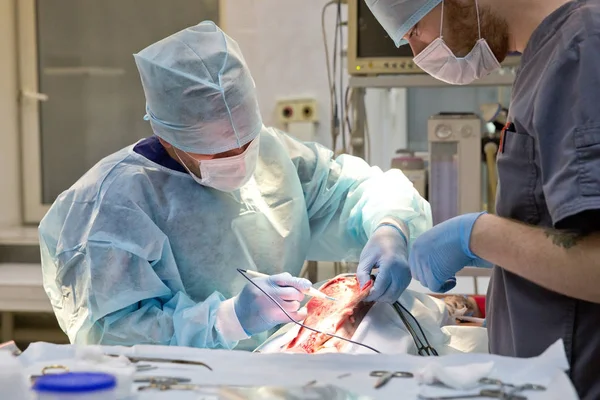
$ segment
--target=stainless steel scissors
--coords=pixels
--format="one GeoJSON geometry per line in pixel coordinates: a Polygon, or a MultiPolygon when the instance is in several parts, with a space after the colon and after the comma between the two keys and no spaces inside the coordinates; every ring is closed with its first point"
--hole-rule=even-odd
{"type": "Polygon", "coordinates": [[[395,371],[371,371],[370,376],[380,378],[376,382],[374,386],[375,389],[378,389],[384,386],[393,378],[413,378],[414,376],[411,372],[395,371]]]}

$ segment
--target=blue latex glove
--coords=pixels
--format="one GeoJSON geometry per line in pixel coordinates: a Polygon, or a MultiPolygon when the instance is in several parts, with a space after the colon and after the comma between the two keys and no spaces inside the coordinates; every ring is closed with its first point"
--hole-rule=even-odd
{"type": "Polygon", "coordinates": [[[410,268],[413,278],[419,281],[422,285],[435,292],[446,292],[456,285],[455,274],[466,266],[485,267],[493,267],[490,263],[478,257],[472,253],[469,246],[472,230],[476,220],[485,212],[467,214],[453,218],[435,226],[418,237],[412,246],[409,259],[410,268]]]}
{"type": "MultiPolygon", "coordinates": [[[[242,327],[249,336],[266,331],[280,324],[291,321],[272,300],[249,282],[234,299],[234,306],[235,312],[242,327]]],[[[309,290],[313,283],[306,279],[293,277],[289,272],[275,275],[253,279],[253,281],[280,304],[293,319],[300,321],[306,317],[306,310],[299,311],[300,303],[304,298],[303,291],[309,290]]]]}
{"type": "Polygon", "coordinates": [[[411,276],[407,258],[407,240],[397,227],[383,224],[373,232],[362,252],[357,270],[357,278],[361,287],[367,284],[370,279],[370,275],[373,268],[379,268],[379,272],[376,277],[374,285],[365,301],[374,301],[392,303],[398,300],[400,296],[410,283],[411,276]]]}

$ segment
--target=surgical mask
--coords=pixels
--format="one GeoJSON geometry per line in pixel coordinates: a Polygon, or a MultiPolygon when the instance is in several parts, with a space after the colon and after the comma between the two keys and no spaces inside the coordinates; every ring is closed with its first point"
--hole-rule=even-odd
{"type": "Polygon", "coordinates": [[[254,173],[257,165],[259,152],[259,140],[260,136],[257,136],[243,153],[232,157],[204,160],[198,161],[201,178],[197,176],[189,170],[182,161],[182,163],[186,169],[197,183],[225,192],[232,192],[239,189],[243,186],[250,180],[254,173]]]}
{"type": "Polygon", "coordinates": [[[442,1],[442,20],[440,30],[440,37],[435,40],[420,53],[414,60],[415,64],[424,71],[438,80],[455,85],[465,85],[483,77],[501,67],[497,59],[490,48],[486,40],[481,37],[481,29],[478,2],[475,0],[477,11],[479,38],[474,47],[468,55],[464,57],[456,57],[452,51],[446,44],[443,39],[444,1],[442,1]]]}

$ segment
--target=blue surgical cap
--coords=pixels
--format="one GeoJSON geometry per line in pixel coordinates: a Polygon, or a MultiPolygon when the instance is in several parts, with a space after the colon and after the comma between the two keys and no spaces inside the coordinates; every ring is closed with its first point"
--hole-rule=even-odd
{"type": "Polygon", "coordinates": [[[187,28],[155,43],[134,55],[135,61],[140,74],[146,100],[146,114],[145,119],[149,120],[154,133],[161,138],[183,151],[200,154],[215,154],[241,147],[255,138],[263,127],[253,80],[237,43],[227,35],[211,21],[205,21],[195,26],[187,28]]]}
{"type": "Polygon", "coordinates": [[[420,20],[442,2],[442,0],[364,0],[375,17],[398,47],[408,43],[403,38],[420,20]]]}

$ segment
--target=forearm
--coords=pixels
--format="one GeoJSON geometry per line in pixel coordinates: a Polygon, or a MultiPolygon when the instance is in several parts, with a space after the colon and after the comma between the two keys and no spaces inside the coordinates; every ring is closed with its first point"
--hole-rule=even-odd
{"type": "Polygon", "coordinates": [[[471,250],[477,256],[500,266],[504,269],[550,290],[572,297],[592,302],[600,303],[600,290],[597,285],[600,278],[600,234],[583,235],[579,233],[544,229],[530,226],[495,216],[485,214],[480,217],[474,225],[470,243],[471,250]]]}
{"type": "Polygon", "coordinates": [[[233,310],[233,305],[230,300],[225,300],[218,292],[214,292],[209,298],[202,302],[195,302],[180,292],[161,307],[157,299],[142,300],[137,304],[129,306],[98,319],[93,325],[83,324],[77,331],[70,332],[75,338],[75,343],[86,344],[121,345],[129,346],[137,344],[175,345],[192,347],[233,349],[237,341],[247,337],[241,328],[233,310]]]}
{"type": "Polygon", "coordinates": [[[351,156],[343,155],[334,160],[329,160],[327,166],[318,168],[326,171],[314,175],[326,176],[329,182],[325,182],[321,179],[313,179],[311,183],[312,189],[304,189],[308,193],[313,193],[306,198],[308,215],[310,220],[312,242],[308,257],[312,260],[326,261],[344,259],[348,261],[357,261],[362,249],[375,230],[383,223],[394,224],[403,234],[409,243],[432,226],[431,210],[429,203],[420,196],[411,183],[399,170],[391,170],[384,173],[379,168],[371,167],[362,160],[351,156]]]}
{"type": "Polygon", "coordinates": [[[360,200],[356,203],[362,206],[360,214],[355,214],[361,216],[366,235],[370,236],[377,227],[383,223],[392,224],[399,228],[410,243],[424,232],[432,227],[432,217],[429,203],[420,196],[406,176],[400,170],[390,170],[372,177],[366,184],[360,200]]]}

